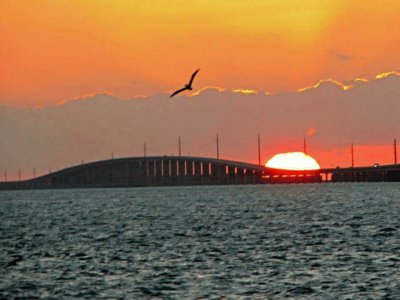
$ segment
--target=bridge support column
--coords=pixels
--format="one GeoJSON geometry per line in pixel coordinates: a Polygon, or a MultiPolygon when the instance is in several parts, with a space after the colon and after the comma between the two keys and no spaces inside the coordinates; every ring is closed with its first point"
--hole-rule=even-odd
{"type": "Polygon", "coordinates": [[[182,184],[186,185],[187,183],[186,178],[186,174],[185,161],[176,160],[177,166],[177,168],[178,184],[182,184]]]}
{"type": "Polygon", "coordinates": [[[212,184],[211,167],[211,163],[205,162],[203,162],[203,168],[202,183],[205,184],[212,184]]]}
{"type": "Polygon", "coordinates": [[[164,158],[161,162],[162,166],[162,177],[163,185],[170,185],[170,161],[165,159],[164,158]]]}
{"type": "Polygon", "coordinates": [[[188,177],[192,177],[193,175],[193,162],[191,161],[186,161],[186,174],[188,177]]]}
{"type": "Polygon", "coordinates": [[[177,185],[178,181],[178,164],[177,160],[170,160],[170,164],[171,178],[171,184],[173,185],[177,185]]]}
{"type": "Polygon", "coordinates": [[[154,179],[156,175],[156,161],[154,160],[149,161],[148,159],[147,163],[148,167],[147,165],[148,171],[147,169],[148,174],[149,180],[148,179],[149,184],[153,184],[154,179]]]}
{"type": "Polygon", "coordinates": [[[201,162],[197,161],[195,161],[193,165],[194,171],[194,177],[193,175],[194,183],[197,184],[201,184],[201,162]]]}
{"type": "Polygon", "coordinates": [[[227,172],[226,165],[224,164],[220,164],[216,165],[216,178],[217,176],[216,184],[226,184],[227,182],[227,172]]]}
{"type": "Polygon", "coordinates": [[[162,161],[158,160],[155,160],[154,163],[154,179],[155,185],[163,185],[162,178],[162,161]]]}
{"type": "Polygon", "coordinates": [[[227,165],[226,168],[226,174],[227,180],[227,184],[234,184],[235,182],[235,168],[236,167],[227,165]]]}
{"type": "Polygon", "coordinates": [[[237,170],[235,178],[235,183],[238,184],[243,184],[247,183],[245,181],[245,169],[243,168],[237,168],[237,170]]]}

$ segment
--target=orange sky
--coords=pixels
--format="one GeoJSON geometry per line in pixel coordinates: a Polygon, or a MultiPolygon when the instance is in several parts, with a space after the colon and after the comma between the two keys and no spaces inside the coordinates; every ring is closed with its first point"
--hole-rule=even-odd
{"type": "Polygon", "coordinates": [[[144,1],[122,0],[87,0],[83,1],[51,0],[0,0],[0,104],[15,106],[46,106],[83,95],[107,92],[124,98],[168,92],[182,85],[190,72],[199,67],[203,70],[197,82],[198,87],[213,85],[231,89],[252,89],[274,92],[294,90],[314,84],[320,80],[330,78],[343,82],[359,77],[372,78],[379,73],[400,69],[398,54],[400,47],[400,0],[351,1],[339,0],[332,1],[302,0],[249,0],[245,1],[225,0],[214,1],[202,0],[160,0],[144,1]]]}
{"type": "MultiPolygon", "coordinates": [[[[144,1],[134,0],[87,0],[81,1],[55,0],[0,0],[0,105],[19,107],[45,107],[85,96],[106,93],[122,98],[130,98],[168,93],[183,85],[194,70],[201,67],[194,89],[206,91],[206,87],[213,86],[223,90],[245,93],[256,91],[277,94],[278,101],[285,99],[285,92],[292,91],[301,99],[311,96],[305,92],[327,84],[337,85],[345,90],[354,87],[354,78],[365,78],[376,88],[380,80],[374,81],[375,75],[393,71],[399,77],[400,65],[400,0],[392,0],[160,0],[144,1]]],[[[353,134],[346,143],[327,150],[326,145],[331,136],[316,128],[322,140],[309,139],[311,154],[324,166],[349,165],[349,144],[354,141],[357,146],[356,164],[392,163],[392,136],[386,137],[384,142],[368,132],[362,137],[353,134]]],[[[271,131],[271,137],[264,157],[269,158],[278,152],[302,150],[279,143],[275,132],[271,131]]],[[[324,94],[320,110],[337,105],[336,101],[329,101],[324,94]]],[[[398,122],[384,121],[393,125],[393,138],[398,138],[398,122]]],[[[301,148],[303,136],[291,136],[301,148]]],[[[311,111],[299,110],[299,121],[311,111]]],[[[69,158],[56,164],[69,164],[69,158]]],[[[8,133],[7,124],[3,122],[4,132],[8,133]]],[[[394,95],[395,86],[387,92],[394,95]]],[[[387,107],[393,112],[399,107],[387,107]]],[[[234,159],[249,159],[241,156],[234,159]]],[[[380,100],[391,97],[380,96],[380,100]]],[[[351,114],[358,109],[353,107],[351,114]]],[[[20,163],[20,158],[13,163],[20,163]]]]}

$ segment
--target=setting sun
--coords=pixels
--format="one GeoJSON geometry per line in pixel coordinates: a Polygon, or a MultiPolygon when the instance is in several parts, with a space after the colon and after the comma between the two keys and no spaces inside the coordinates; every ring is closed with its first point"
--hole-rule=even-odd
{"type": "Polygon", "coordinates": [[[315,170],[320,168],[319,164],[310,156],[302,152],[290,152],[286,153],[281,153],[274,156],[266,163],[266,167],[278,169],[295,170],[315,170]]]}

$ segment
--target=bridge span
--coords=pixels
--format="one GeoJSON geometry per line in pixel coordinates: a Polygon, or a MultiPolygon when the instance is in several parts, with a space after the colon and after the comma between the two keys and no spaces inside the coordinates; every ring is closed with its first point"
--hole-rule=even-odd
{"type": "Polygon", "coordinates": [[[342,168],[298,171],[273,169],[254,164],[236,161],[201,157],[181,156],[154,156],[150,157],[134,157],[110,159],[78,165],[35,178],[21,181],[0,182],[0,190],[39,189],[82,188],[129,187],[158,186],[201,185],[246,184],[281,183],[311,183],[327,181],[339,182],[344,181],[400,181],[400,165],[382,166],[355,168],[342,168]]]}

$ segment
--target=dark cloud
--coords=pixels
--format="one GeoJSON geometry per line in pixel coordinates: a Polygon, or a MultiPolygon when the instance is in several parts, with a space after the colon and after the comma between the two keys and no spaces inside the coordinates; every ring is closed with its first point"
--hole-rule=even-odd
{"type": "Polygon", "coordinates": [[[38,109],[18,109],[0,106],[0,135],[5,143],[0,143],[0,169],[17,170],[21,168],[25,170],[47,170],[51,166],[55,168],[87,161],[109,158],[112,151],[117,156],[142,156],[143,142],[147,143],[150,155],[159,155],[177,153],[177,137],[181,135],[183,153],[202,156],[215,156],[214,136],[218,132],[221,138],[220,153],[227,158],[253,161],[256,151],[255,139],[260,132],[264,144],[266,157],[276,153],[301,149],[305,132],[312,137],[312,147],[326,150],[347,147],[351,141],[360,144],[379,144],[390,143],[400,131],[400,76],[394,74],[347,88],[331,80],[326,84],[317,84],[305,92],[266,95],[262,93],[246,94],[218,89],[206,89],[195,96],[180,96],[172,100],[167,95],[156,95],[139,99],[124,100],[107,94],[97,95],[66,102],[62,105],[38,109]]]}
{"type": "Polygon", "coordinates": [[[334,52],[333,57],[336,59],[342,62],[347,62],[353,60],[353,57],[342,53],[335,53],[334,52]]]}

